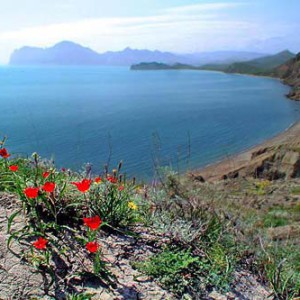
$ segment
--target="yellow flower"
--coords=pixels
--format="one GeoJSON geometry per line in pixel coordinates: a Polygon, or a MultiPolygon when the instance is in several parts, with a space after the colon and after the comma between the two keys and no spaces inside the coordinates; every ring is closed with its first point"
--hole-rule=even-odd
{"type": "Polygon", "coordinates": [[[128,202],[128,208],[129,208],[133,210],[137,210],[137,206],[133,201],[129,201],[131,202],[128,202]]]}
{"type": "Polygon", "coordinates": [[[257,183],[256,182],[256,186],[260,189],[264,189],[267,188],[271,184],[269,180],[263,180],[257,183]]]}

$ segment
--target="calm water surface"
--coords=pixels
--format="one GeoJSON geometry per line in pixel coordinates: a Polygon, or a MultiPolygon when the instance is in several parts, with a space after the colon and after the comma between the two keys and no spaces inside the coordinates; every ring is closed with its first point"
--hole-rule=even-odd
{"type": "Polygon", "coordinates": [[[80,169],[87,162],[92,163],[95,170],[99,171],[109,158],[112,168],[120,160],[124,160],[124,167],[129,174],[148,179],[153,173],[153,160],[159,160],[161,165],[171,165],[180,171],[205,165],[254,145],[280,132],[300,118],[300,104],[285,98],[288,88],[275,79],[244,76],[202,71],[132,71],[123,67],[35,67],[31,68],[3,67],[0,70],[0,135],[8,135],[7,147],[14,153],[30,154],[35,151],[44,157],[53,157],[59,167],[80,169]]]}

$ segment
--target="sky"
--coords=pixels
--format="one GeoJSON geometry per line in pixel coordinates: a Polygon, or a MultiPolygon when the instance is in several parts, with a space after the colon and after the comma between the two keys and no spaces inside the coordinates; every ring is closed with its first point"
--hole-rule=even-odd
{"type": "Polygon", "coordinates": [[[300,0],[168,0],[25,0],[0,0],[0,64],[6,64],[9,60],[9,56],[14,50],[23,46],[49,47],[60,41],[67,40],[75,42],[91,48],[98,52],[113,51],[118,51],[128,47],[139,49],[145,49],[167,51],[178,53],[185,53],[236,50],[269,53],[274,53],[286,49],[296,52],[300,52],[300,20],[299,16],[300,8],[300,0]]]}

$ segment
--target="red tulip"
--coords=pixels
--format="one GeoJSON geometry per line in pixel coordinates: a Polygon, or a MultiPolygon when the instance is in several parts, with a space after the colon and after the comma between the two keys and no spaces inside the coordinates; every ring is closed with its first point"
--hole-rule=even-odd
{"type": "Polygon", "coordinates": [[[10,155],[7,151],[7,149],[5,148],[1,148],[0,151],[0,156],[4,158],[8,158],[10,155]]]}
{"type": "Polygon", "coordinates": [[[102,221],[99,216],[94,216],[96,217],[84,218],[83,217],[84,224],[92,230],[97,230],[101,224],[102,222],[102,221]]]}
{"type": "Polygon", "coordinates": [[[73,186],[74,184],[80,192],[84,193],[88,191],[92,182],[93,181],[88,179],[84,179],[80,182],[72,182],[73,186]]]}
{"type": "Polygon", "coordinates": [[[117,183],[118,181],[118,179],[117,178],[112,176],[108,176],[107,179],[109,182],[113,183],[117,183]]]}
{"type": "Polygon", "coordinates": [[[46,248],[46,246],[48,242],[48,240],[41,237],[39,237],[38,240],[37,239],[34,243],[33,241],[33,245],[36,249],[41,250],[45,250],[46,248]]]}
{"type": "Polygon", "coordinates": [[[18,171],[18,167],[19,169],[18,165],[13,165],[9,166],[10,171],[14,172],[18,171]]]}
{"type": "Polygon", "coordinates": [[[54,191],[56,184],[53,182],[47,182],[43,185],[42,189],[47,192],[52,193],[54,191]]]}
{"type": "Polygon", "coordinates": [[[45,172],[42,174],[43,178],[47,179],[45,178],[49,177],[50,173],[51,172],[46,172],[48,171],[45,172]]]}
{"type": "Polygon", "coordinates": [[[94,181],[97,183],[101,183],[102,179],[101,177],[96,177],[94,181]]]}
{"type": "Polygon", "coordinates": [[[38,196],[39,188],[30,187],[26,187],[28,188],[24,189],[24,191],[23,191],[27,198],[36,198],[38,196]]]}
{"type": "Polygon", "coordinates": [[[99,247],[98,243],[94,241],[95,242],[89,242],[86,244],[86,248],[89,252],[93,253],[97,252],[99,247]]]}
{"type": "Polygon", "coordinates": [[[123,191],[125,187],[123,186],[125,185],[120,185],[122,186],[119,186],[118,190],[121,191],[123,191]]]}

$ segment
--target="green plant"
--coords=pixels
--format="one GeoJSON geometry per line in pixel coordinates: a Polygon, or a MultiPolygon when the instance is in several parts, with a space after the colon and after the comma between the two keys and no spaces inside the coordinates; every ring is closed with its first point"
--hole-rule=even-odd
{"type": "Polygon", "coordinates": [[[277,227],[284,226],[288,224],[288,220],[284,218],[273,216],[268,215],[264,220],[264,227],[277,227]]]}
{"type": "Polygon", "coordinates": [[[208,275],[205,278],[206,285],[210,285],[215,286],[222,290],[228,290],[231,280],[231,276],[235,262],[235,257],[227,253],[225,247],[220,244],[216,243],[207,251],[206,258],[202,261],[201,266],[202,272],[204,272],[208,275]]]}
{"type": "Polygon", "coordinates": [[[89,207],[92,212],[100,216],[105,220],[107,224],[113,227],[122,227],[130,225],[139,220],[139,207],[135,200],[136,188],[134,181],[127,181],[120,173],[122,165],[120,162],[118,169],[113,170],[113,175],[106,174],[106,177],[98,184],[93,186],[89,193],[89,207]]]}
{"type": "Polygon", "coordinates": [[[268,188],[270,187],[271,183],[269,180],[262,180],[255,183],[256,190],[256,193],[259,195],[266,195],[264,194],[268,193],[268,188]]]}
{"type": "Polygon", "coordinates": [[[288,300],[293,299],[300,294],[300,263],[299,265],[300,253],[298,247],[285,245],[286,246],[282,246],[278,244],[269,246],[266,250],[263,247],[264,253],[262,260],[262,263],[264,267],[267,277],[272,287],[275,299],[284,300],[288,300]]]}
{"type": "Polygon", "coordinates": [[[291,194],[296,195],[300,195],[300,186],[296,186],[291,189],[291,194]]]}
{"type": "Polygon", "coordinates": [[[91,300],[93,296],[92,294],[84,293],[77,294],[73,293],[66,296],[68,297],[65,299],[70,300],[91,300]]]}
{"type": "Polygon", "coordinates": [[[300,289],[300,279],[299,274],[289,274],[283,271],[283,264],[285,263],[285,259],[278,263],[272,263],[266,267],[267,276],[272,287],[275,298],[281,300],[285,300],[294,299],[295,296],[299,295],[300,289]]]}
{"type": "MultiPolygon", "coordinates": [[[[9,216],[7,230],[9,235],[7,246],[10,251],[17,255],[24,261],[32,265],[44,276],[52,278],[47,287],[48,291],[57,280],[57,271],[62,263],[65,265],[63,273],[66,278],[72,278],[75,274],[92,274],[101,280],[105,280],[108,285],[116,278],[110,274],[106,268],[106,264],[102,260],[102,253],[101,248],[97,241],[98,231],[102,225],[108,225],[107,221],[102,222],[99,216],[94,214],[90,204],[93,193],[100,185],[99,177],[93,180],[88,178],[81,179],[80,175],[64,171],[58,171],[34,153],[31,158],[20,158],[12,159],[6,148],[0,147],[0,185],[2,190],[17,194],[19,199],[18,205],[19,209],[9,216]],[[24,224],[14,227],[14,221],[19,217],[25,217],[24,224]],[[18,243],[20,247],[20,253],[16,253],[12,250],[11,243],[18,243]],[[70,266],[70,256],[76,261],[76,267],[70,266]],[[81,230],[82,223],[87,226],[87,230],[81,230]],[[85,265],[85,259],[89,260],[92,264],[85,265]]],[[[124,184],[118,181],[115,176],[111,177],[107,175],[104,181],[111,190],[119,195],[123,194],[124,184]]],[[[126,206],[128,212],[136,211],[136,207],[133,201],[127,201],[126,206]]],[[[117,211],[111,211],[109,220],[110,222],[117,211]]]]}
{"type": "Polygon", "coordinates": [[[148,261],[136,263],[133,265],[137,268],[142,272],[155,278],[159,280],[161,284],[170,290],[178,294],[182,294],[187,291],[190,281],[192,274],[195,270],[195,268],[199,261],[199,258],[193,257],[190,250],[185,250],[166,248],[161,252],[157,254],[152,256],[148,261]]]}

